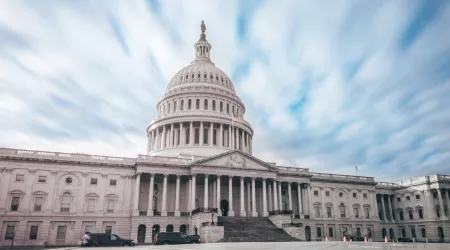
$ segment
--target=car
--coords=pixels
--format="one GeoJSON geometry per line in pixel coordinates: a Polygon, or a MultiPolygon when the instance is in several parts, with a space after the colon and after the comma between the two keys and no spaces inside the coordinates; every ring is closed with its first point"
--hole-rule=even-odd
{"type": "Polygon", "coordinates": [[[91,244],[93,247],[112,246],[135,246],[135,243],[130,239],[124,239],[115,234],[99,233],[92,233],[91,236],[91,244]]]}
{"type": "Polygon", "coordinates": [[[175,232],[164,232],[156,234],[154,241],[155,245],[159,245],[178,244],[195,244],[200,243],[200,238],[197,236],[193,236],[185,234],[187,233],[175,232]]]}

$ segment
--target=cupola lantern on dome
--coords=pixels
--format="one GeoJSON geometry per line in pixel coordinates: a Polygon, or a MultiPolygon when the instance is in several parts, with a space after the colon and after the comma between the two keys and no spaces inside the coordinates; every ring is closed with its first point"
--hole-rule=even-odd
{"type": "Polygon", "coordinates": [[[195,45],[196,53],[196,61],[199,60],[204,60],[210,62],[210,52],[212,47],[210,43],[206,40],[206,36],[205,31],[206,31],[206,27],[203,20],[202,19],[201,26],[201,32],[199,40],[195,45]]]}

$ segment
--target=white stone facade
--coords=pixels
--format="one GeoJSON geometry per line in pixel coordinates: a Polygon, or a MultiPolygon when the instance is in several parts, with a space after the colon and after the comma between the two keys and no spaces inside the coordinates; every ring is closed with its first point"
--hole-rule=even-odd
{"type": "Polygon", "coordinates": [[[16,245],[78,245],[84,231],[99,232],[109,231],[141,243],[151,243],[154,232],[170,230],[202,234],[202,224],[210,222],[212,213],[215,222],[218,215],[235,216],[269,217],[277,226],[282,227],[293,236],[306,240],[328,239],[341,240],[343,235],[366,236],[380,242],[384,236],[436,240],[450,238],[449,204],[450,176],[436,175],[422,177],[398,183],[378,183],[371,177],[313,173],[309,169],[298,167],[285,167],[263,161],[252,156],[253,128],[244,118],[245,106],[237,96],[231,80],[210,61],[211,46],[207,41],[202,24],[202,33],[196,45],[196,59],[188,66],[179,71],[171,81],[166,92],[157,105],[158,115],[147,127],[148,153],[134,158],[129,158],[0,148],[0,245],[9,245],[13,232],[16,245]],[[291,223],[302,223],[301,227],[292,227],[291,223]]]}

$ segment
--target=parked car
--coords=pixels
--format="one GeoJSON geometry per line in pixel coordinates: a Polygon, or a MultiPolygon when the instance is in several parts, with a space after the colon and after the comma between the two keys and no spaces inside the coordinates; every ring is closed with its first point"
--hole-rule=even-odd
{"type": "Polygon", "coordinates": [[[165,244],[163,245],[174,244],[193,244],[200,243],[200,238],[197,236],[193,236],[185,234],[187,233],[173,232],[164,232],[156,234],[154,241],[155,244],[158,245],[165,244]]]}
{"type": "Polygon", "coordinates": [[[91,236],[91,244],[93,247],[112,246],[133,246],[136,244],[130,239],[124,239],[115,234],[99,233],[92,233],[91,236]]]}

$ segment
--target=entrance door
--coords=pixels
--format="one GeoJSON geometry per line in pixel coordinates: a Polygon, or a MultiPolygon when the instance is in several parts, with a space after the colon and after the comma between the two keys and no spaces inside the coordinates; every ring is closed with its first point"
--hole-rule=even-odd
{"type": "Polygon", "coordinates": [[[152,229],[152,242],[154,242],[155,236],[156,234],[160,232],[160,226],[157,224],[153,226],[152,229]]]}
{"type": "Polygon", "coordinates": [[[437,227],[439,241],[442,242],[444,241],[444,235],[443,228],[440,226],[437,227]]]}
{"type": "Polygon", "coordinates": [[[221,200],[220,204],[220,208],[221,210],[222,216],[228,216],[229,205],[228,201],[224,199],[225,200],[221,200]]]}
{"type": "Polygon", "coordinates": [[[143,243],[145,242],[146,226],[142,224],[138,226],[138,237],[137,239],[138,243],[143,243]]]}
{"type": "Polygon", "coordinates": [[[67,226],[58,226],[57,230],[56,241],[56,245],[64,245],[65,243],[67,228],[67,226]]]}
{"type": "Polygon", "coordinates": [[[311,241],[311,228],[308,226],[306,226],[305,229],[305,237],[306,241],[311,241]]]}

